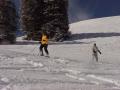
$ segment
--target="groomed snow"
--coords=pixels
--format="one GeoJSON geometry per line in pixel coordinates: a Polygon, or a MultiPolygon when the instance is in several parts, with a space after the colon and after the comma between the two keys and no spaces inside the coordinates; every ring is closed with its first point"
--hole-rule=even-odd
{"type": "Polygon", "coordinates": [[[49,46],[50,58],[43,57],[39,56],[39,45],[32,41],[28,43],[25,41],[22,43],[21,39],[17,40],[20,41],[21,45],[1,45],[0,47],[0,89],[3,90],[120,90],[120,54],[120,20],[120,16],[115,16],[113,17],[101,18],[83,21],[71,24],[70,25],[70,31],[73,33],[71,41],[66,41],[61,43],[55,44],[50,44],[49,46]],[[96,62],[96,61],[92,59],[92,49],[93,43],[97,43],[98,46],[102,53],[102,55],[99,55],[99,62],[96,62]]]}

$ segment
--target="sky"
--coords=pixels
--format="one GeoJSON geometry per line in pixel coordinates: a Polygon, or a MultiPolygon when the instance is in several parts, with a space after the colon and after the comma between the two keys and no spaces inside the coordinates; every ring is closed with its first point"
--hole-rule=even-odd
{"type": "Polygon", "coordinates": [[[74,22],[82,20],[90,19],[95,18],[105,17],[112,16],[120,15],[120,0],[69,0],[69,13],[68,11],[69,15],[69,20],[70,22],[74,22]]]}
{"type": "MultiPolygon", "coordinates": [[[[69,20],[70,23],[79,21],[84,20],[95,18],[105,17],[112,16],[120,15],[120,0],[69,0],[69,6],[68,10],[69,20]]],[[[16,5],[19,6],[19,2],[20,4],[19,0],[15,0],[16,5]]]]}

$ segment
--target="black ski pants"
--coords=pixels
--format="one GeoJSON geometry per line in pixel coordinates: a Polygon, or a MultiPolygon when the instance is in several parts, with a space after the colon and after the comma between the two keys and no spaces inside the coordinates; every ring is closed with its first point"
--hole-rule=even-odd
{"type": "Polygon", "coordinates": [[[48,44],[42,44],[41,43],[40,48],[41,55],[45,55],[43,53],[43,47],[45,52],[48,56],[49,54],[48,50],[47,47],[48,49],[48,44]]]}

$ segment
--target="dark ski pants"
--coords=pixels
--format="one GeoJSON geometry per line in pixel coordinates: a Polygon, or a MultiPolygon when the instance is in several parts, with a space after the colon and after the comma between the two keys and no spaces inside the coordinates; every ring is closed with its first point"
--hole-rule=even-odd
{"type": "Polygon", "coordinates": [[[48,50],[47,47],[48,49],[48,44],[42,44],[41,43],[40,48],[41,55],[45,55],[43,53],[43,47],[45,52],[48,56],[49,54],[48,50]]]}
{"type": "Polygon", "coordinates": [[[98,53],[93,53],[93,59],[95,59],[98,63],[98,53]]]}

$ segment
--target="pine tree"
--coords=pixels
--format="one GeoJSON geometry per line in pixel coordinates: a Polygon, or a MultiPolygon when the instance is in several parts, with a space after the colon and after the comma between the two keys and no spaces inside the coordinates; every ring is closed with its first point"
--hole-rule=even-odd
{"type": "Polygon", "coordinates": [[[16,8],[14,2],[11,2],[14,0],[1,0],[0,3],[0,43],[4,42],[15,43],[16,37],[17,24],[18,20],[17,17],[18,19],[18,13],[17,15],[16,8]]]}
{"type": "Polygon", "coordinates": [[[23,30],[27,32],[27,37],[28,35],[27,39],[28,38],[32,37],[31,33],[32,35],[32,30],[34,30],[34,24],[33,26],[34,20],[34,19],[31,14],[33,13],[31,13],[32,9],[31,7],[33,3],[32,4],[31,0],[22,0],[22,4],[21,13],[21,21],[23,30]]]}
{"type": "Polygon", "coordinates": [[[52,38],[56,41],[58,41],[62,39],[64,39],[64,38],[68,32],[68,17],[67,13],[68,1],[66,0],[22,0],[21,16],[22,26],[23,30],[27,33],[27,39],[30,39],[39,40],[40,34],[42,31],[46,31],[50,36],[50,38],[52,38]]]}
{"type": "Polygon", "coordinates": [[[44,14],[45,18],[45,23],[44,28],[46,28],[50,34],[51,38],[52,38],[56,41],[59,41],[65,39],[66,36],[68,32],[69,27],[68,24],[68,17],[67,13],[68,9],[67,11],[68,7],[68,1],[66,0],[47,0],[49,1],[45,2],[44,14]]]}

